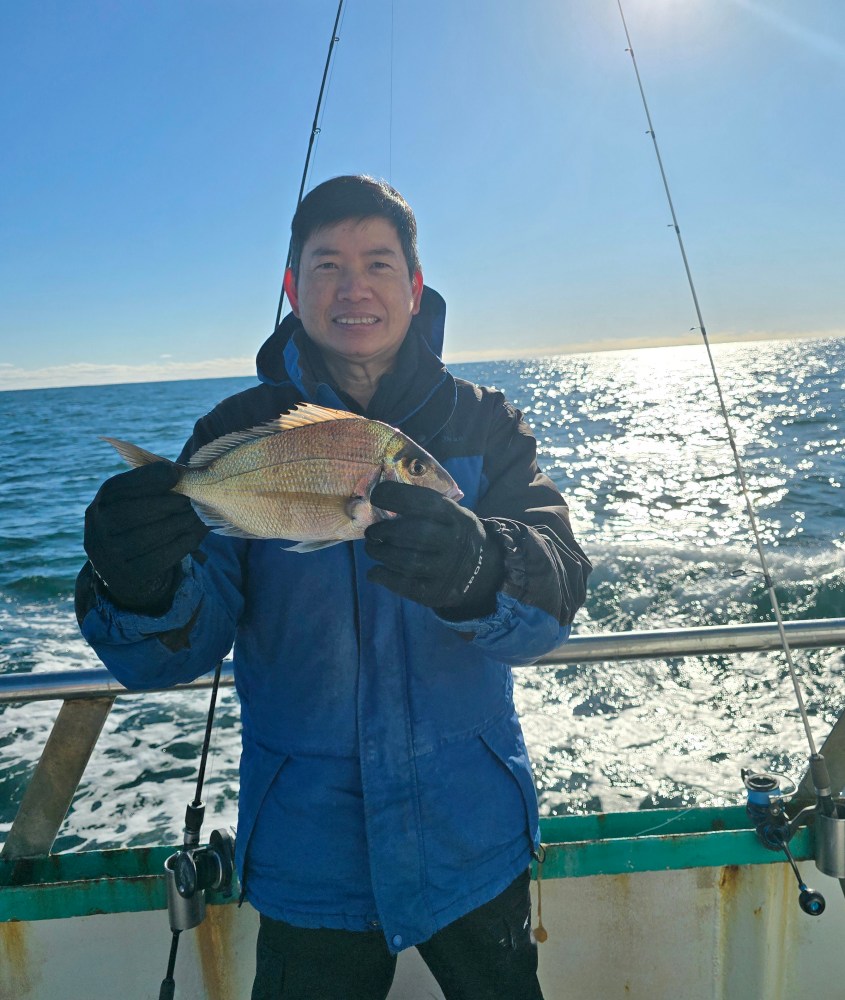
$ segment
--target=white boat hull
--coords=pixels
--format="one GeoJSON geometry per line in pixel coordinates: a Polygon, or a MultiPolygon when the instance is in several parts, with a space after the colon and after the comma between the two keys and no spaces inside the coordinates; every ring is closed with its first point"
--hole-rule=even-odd
{"type": "MultiPolygon", "coordinates": [[[[820,917],[806,916],[798,907],[796,882],[787,864],[776,863],[543,879],[542,920],[549,937],[540,947],[540,976],[546,1000],[785,1000],[810,996],[845,997],[840,968],[841,950],[845,944],[845,904],[837,883],[820,875],[811,863],[803,864],[804,877],[827,893],[828,907],[820,917]]],[[[167,963],[170,934],[165,910],[147,911],[0,923],[0,999],[18,1000],[154,1000],[167,963]]],[[[248,904],[241,907],[210,904],[203,925],[182,934],[176,969],[176,1000],[243,1000],[250,995],[258,917],[248,904]]],[[[402,953],[390,1000],[442,1000],[442,994],[416,951],[402,953]]],[[[536,884],[532,886],[536,924],[536,884]]]]}

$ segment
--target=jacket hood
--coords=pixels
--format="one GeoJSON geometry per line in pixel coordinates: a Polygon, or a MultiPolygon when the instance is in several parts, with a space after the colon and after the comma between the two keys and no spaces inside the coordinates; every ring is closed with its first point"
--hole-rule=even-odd
{"type": "Polygon", "coordinates": [[[346,409],[400,428],[422,446],[445,426],[454,410],[456,399],[455,381],[441,359],[445,322],[445,301],[434,289],[424,287],[419,313],[412,318],[408,333],[400,348],[395,367],[380,379],[376,392],[365,411],[335,385],[319,349],[308,338],[298,318],[290,313],[263,345],[257,356],[257,374],[262,382],[272,387],[293,386],[301,400],[331,408],[346,409]]]}
{"type": "MultiPolygon", "coordinates": [[[[290,380],[297,382],[296,373],[288,370],[286,363],[286,350],[295,332],[301,328],[301,323],[293,313],[289,313],[261,347],[256,358],[258,379],[268,385],[277,385],[290,380]]],[[[446,303],[441,295],[430,287],[424,285],[419,312],[412,320],[409,334],[416,333],[431,353],[438,359],[442,358],[445,324],[446,303]]]]}

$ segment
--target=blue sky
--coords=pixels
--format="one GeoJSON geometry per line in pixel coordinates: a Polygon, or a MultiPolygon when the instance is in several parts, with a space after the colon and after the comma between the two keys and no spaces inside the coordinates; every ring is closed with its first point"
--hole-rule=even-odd
{"type": "MultiPolygon", "coordinates": [[[[0,143],[0,389],[252,373],[254,354],[273,325],[287,240],[337,0],[80,0],[74,3],[45,1],[0,6],[0,143]]],[[[696,322],[615,0],[347,0],[308,187],[338,173],[365,172],[390,179],[416,208],[426,280],[448,300],[447,358],[457,360],[685,342],[696,322]]],[[[845,5],[831,0],[622,0],[707,325],[713,339],[845,335],[845,5]]]]}

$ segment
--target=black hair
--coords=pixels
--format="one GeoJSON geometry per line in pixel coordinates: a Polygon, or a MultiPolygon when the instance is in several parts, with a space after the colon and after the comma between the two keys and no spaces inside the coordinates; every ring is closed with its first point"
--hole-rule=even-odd
{"type": "Polygon", "coordinates": [[[376,217],[387,220],[395,227],[411,277],[421,269],[417,247],[417,226],[413,211],[403,197],[392,187],[385,182],[366,175],[344,175],[327,180],[310,191],[301,201],[291,223],[290,256],[294,277],[298,280],[302,252],[307,239],[319,229],[349,220],[363,220],[376,217]]]}

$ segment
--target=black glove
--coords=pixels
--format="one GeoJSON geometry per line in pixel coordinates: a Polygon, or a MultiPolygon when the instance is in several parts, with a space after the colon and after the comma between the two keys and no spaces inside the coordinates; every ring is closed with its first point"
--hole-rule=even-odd
{"type": "Polygon", "coordinates": [[[198,547],[208,530],[193,510],[187,497],[170,491],[180,477],[180,469],[169,463],[157,462],[114,476],[104,482],[85,514],[84,548],[95,571],[117,605],[127,609],[162,614],[168,609],[182,578],[179,565],[183,557],[198,547]]]}
{"type": "Polygon", "coordinates": [[[435,609],[443,617],[457,621],[484,616],[495,611],[495,595],[504,578],[504,555],[498,539],[473,512],[431,489],[384,480],[372,490],[371,503],[382,509],[398,513],[400,517],[376,522],[365,531],[367,555],[382,564],[369,569],[368,579],[384,586],[401,596],[435,609]]]}

